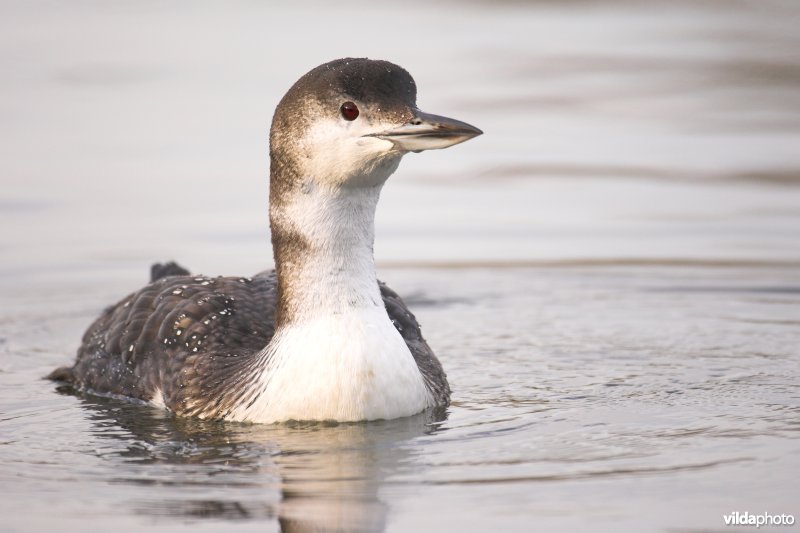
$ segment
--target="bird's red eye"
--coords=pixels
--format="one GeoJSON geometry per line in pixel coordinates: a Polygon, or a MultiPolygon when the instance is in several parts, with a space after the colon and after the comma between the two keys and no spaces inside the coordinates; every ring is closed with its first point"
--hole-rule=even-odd
{"type": "Polygon", "coordinates": [[[352,121],[356,119],[359,115],[359,110],[357,106],[353,102],[347,101],[341,105],[340,110],[342,116],[345,120],[352,121]]]}

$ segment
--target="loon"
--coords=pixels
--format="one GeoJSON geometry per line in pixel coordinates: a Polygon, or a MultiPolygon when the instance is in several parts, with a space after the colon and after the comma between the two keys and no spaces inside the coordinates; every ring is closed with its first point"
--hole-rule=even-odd
{"type": "Polygon", "coordinates": [[[376,277],[373,254],[375,212],[381,189],[406,153],[453,146],[483,133],[461,121],[422,112],[416,106],[416,83],[406,70],[387,61],[347,58],[326,63],[305,74],[289,89],[276,108],[271,125],[269,214],[275,269],[250,278],[193,276],[177,264],[154,265],[150,284],[105,310],[84,334],[74,366],[55,369],[47,378],[68,383],[77,390],[143,401],[183,416],[257,423],[275,423],[293,420],[345,422],[399,418],[449,404],[450,388],[443,368],[423,337],[418,323],[401,298],[376,277]]]}

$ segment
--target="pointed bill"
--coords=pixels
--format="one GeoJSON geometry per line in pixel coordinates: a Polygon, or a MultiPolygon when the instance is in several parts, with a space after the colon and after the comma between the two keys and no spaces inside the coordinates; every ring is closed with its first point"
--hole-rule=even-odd
{"type": "Polygon", "coordinates": [[[441,149],[455,145],[468,140],[483,133],[481,130],[469,124],[450,118],[430,114],[415,110],[413,119],[402,126],[387,131],[368,135],[393,142],[397,148],[403,151],[419,152],[424,150],[441,149]]]}

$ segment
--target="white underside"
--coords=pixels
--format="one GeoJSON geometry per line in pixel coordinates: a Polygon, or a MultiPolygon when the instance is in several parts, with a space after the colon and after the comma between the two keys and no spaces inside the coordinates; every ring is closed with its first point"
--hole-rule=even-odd
{"type": "Polygon", "coordinates": [[[356,309],[330,316],[316,318],[289,326],[277,332],[264,355],[269,356],[269,364],[257,386],[259,397],[249,408],[245,405],[233,410],[227,418],[231,420],[269,423],[293,420],[320,420],[353,421],[397,418],[419,413],[434,403],[410,351],[382,307],[356,309]]]}

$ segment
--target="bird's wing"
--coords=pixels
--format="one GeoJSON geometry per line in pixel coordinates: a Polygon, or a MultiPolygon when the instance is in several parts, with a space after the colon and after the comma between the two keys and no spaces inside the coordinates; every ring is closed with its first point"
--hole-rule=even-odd
{"type": "Polygon", "coordinates": [[[50,377],[72,382],[78,386],[96,391],[148,399],[163,377],[155,374],[179,371],[186,358],[192,355],[223,354],[249,355],[258,352],[269,342],[274,333],[277,286],[274,275],[263,275],[252,278],[185,276],[168,276],[160,278],[105,310],[84,334],[74,368],[56,370],[50,377]]]}
{"type": "Polygon", "coordinates": [[[433,396],[437,405],[445,405],[449,404],[450,390],[446,376],[441,364],[423,337],[420,327],[415,317],[408,308],[398,294],[391,289],[383,282],[379,282],[381,294],[388,314],[394,325],[405,341],[413,356],[430,392],[433,396]]]}

